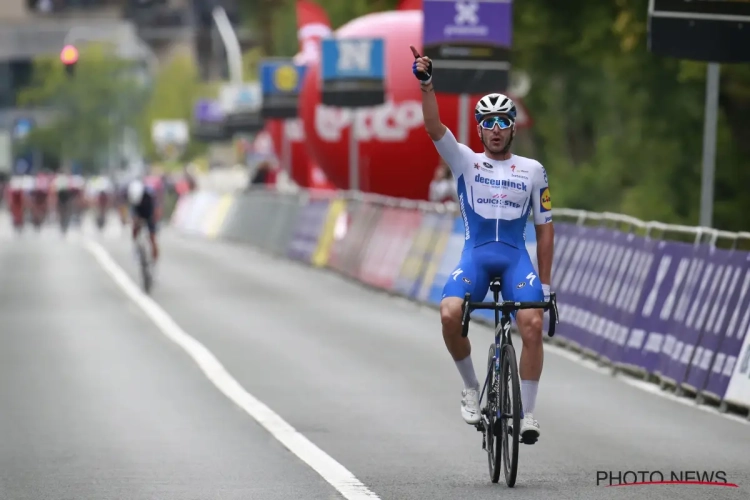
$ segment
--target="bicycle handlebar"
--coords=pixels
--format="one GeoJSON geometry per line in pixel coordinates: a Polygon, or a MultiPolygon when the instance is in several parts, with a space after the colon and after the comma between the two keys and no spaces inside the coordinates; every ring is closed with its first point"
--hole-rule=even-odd
{"type": "Polygon", "coordinates": [[[491,302],[471,302],[469,293],[465,294],[463,306],[462,327],[462,337],[467,337],[471,310],[495,310],[507,314],[524,309],[541,309],[545,311],[550,310],[550,325],[548,333],[548,337],[553,337],[555,333],[555,326],[559,323],[558,318],[558,312],[555,292],[551,292],[549,301],[537,302],[519,302],[513,301],[491,302]]]}

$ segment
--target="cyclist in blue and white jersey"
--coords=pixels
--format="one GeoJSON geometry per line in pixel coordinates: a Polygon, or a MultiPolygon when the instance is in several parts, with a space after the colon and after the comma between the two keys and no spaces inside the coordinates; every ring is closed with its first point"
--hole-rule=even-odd
{"type": "MultiPolygon", "coordinates": [[[[512,154],[510,148],[515,134],[516,106],[510,98],[501,94],[489,94],[480,99],[475,108],[476,130],[485,149],[481,154],[458,142],[450,130],[440,122],[438,105],[432,84],[432,62],[411,47],[414,56],[413,73],[420,82],[425,126],[439,153],[449,166],[457,182],[458,200],[465,227],[465,242],[460,261],[444,287],[440,310],[444,341],[463,380],[461,415],[469,425],[480,422],[479,385],[472,362],[470,341],[461,335],[462,305],[465,293],[470,293],[475,300],[483,300],[487,293],[490,279],[499,276],[503,282],[501,292],[504,300],[527,301],[549,300],[554,235],[551,200],[546,171],[538,161],[512,154]],[[525,245],[525,229],[529,215],[532,210],[537,239],[537,258],[539,270],[537,275],[525,245]]],[[[518,310],[515,318],[523,343],[519,369],[524,417],[521,424],[521,435],[525,438],[540,437],[540,427],[534,415],[537,391],[543,365],[543,348],[542,337],[543,313],[540,309],[518,310]]]]}

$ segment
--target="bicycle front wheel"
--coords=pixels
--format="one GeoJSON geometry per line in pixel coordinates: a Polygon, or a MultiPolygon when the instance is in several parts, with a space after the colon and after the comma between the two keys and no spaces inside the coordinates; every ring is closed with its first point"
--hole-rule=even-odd
{"type": "Polygon", "coordinates": [[[501,404],[501,427],[504,473],[507,485],[512,488],[515,484],[517,475],[520,431],[521,401],[519,375],[515,351],[512,345],[508,344],[503,347],[502,353],[500,398],[501,404]]]}
{"type": "Polygon", "coordinates": [[[492,483],[499,482],[501,464],[502,450],[501,446],[502,440],[497,431],[499,428],[497,417],[498,411],[498,389],[500,385],[499,373],[495,368],[495,344],[492,344],[489,349],[487,369],[490,375],[487,383],[486,398],[486,405],[483,413],[486,420],[485,439],[485,443],[488,459],[489,472],[492,483]]]}

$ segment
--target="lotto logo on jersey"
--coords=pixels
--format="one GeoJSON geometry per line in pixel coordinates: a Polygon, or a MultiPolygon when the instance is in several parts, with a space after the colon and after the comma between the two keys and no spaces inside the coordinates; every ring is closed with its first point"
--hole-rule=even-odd
{"type": "Polygon", "coordinates": [[[502,180],[487,178],[478,173],[475,177],[475,182],[482,184],[488,185],[494,187],[500,187],[509,188],[524,192],[527,191],[527,185],[523,182],[512,181],[504,179],[502,180]]]}
{"type": "Polygon", "coordinates": [[[476,201],[479,204],[488,204],[499,207],[504,207],[521,208],[521,205],[506,199],[492,198],[477,198],[476,201]]]}
{"type": "Polygon", "coordinates": [[[550,192],[548,187],[540,190],[540,198],[541,212],[546,212],[551,210],[552,206],[550,192]]]}

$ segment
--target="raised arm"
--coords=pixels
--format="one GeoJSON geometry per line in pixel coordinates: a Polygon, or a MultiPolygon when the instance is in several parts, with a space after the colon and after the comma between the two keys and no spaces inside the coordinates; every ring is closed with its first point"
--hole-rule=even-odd
{"type": "Polygon", "coordinates": [[[432,83],[432,61],[427,57],[420,56],[414,46],[410,46],[415,61],[412,68],[415,76],[420,82],[422,94],[422,103],[423,119],[427,133],[435,144],[438,152],[450,168],[456,178],[464,171],[466,162],[465,158],[473,153],[468,147],[457,142],[456,138],[448,128],[440,121],[438,104],[432,83]]]}
{"type": "Polygon", "coordinates": [[[440,121],[438,104],[432,83],[432,64],[430,58],[420,56],[414,46],[410,46],[415,59],[415,66],[414,70],[415,74],[420,81],[420,85],[422,93],[422,103],[423,117],[427,133],[434,142],[439,141],[444,135],[447,129],[440,121]]]}

